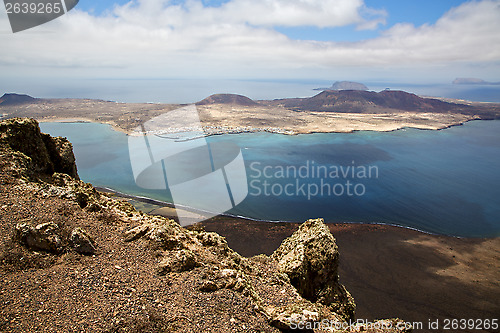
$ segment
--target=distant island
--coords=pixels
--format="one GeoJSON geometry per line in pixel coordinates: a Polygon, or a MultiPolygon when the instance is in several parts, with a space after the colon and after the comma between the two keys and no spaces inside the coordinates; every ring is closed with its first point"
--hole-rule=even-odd
{"type": "Polygon", "coordinates": [[[362,90],[367,91],[368,87],[365,85],[361,83],[349,81],[336,81],[331,87],[327,88],[318,88],[312,89],[317,91],[334,90],[362,90]]]}
{"type": "Polygon", "coordinates": [[[500,82],[490,82],[477,78],[457,78],[451,82],[453,83],[451,84],[462,85],[500,85],[500,82]]]}
{"type": "MultiPolygon", "coordinates": [[[[313,133],[350,132],[363,130],[378,131],[391,131],[403,128],[415,128],[436,130],[462,124],[468,121],[478,119],[500,119],[500,104],[492,103],[469,102],[449,99],[427,98],[403,91],[385,91],[377,92],[361,90],[324,90],[313,97],[266,100],[253,100],[245,96],[233,94],[215,94],[195,103],[205,134],[211,135],[252,132],[268,132],[291,135],[313,133]]],[[[29,117],[43,122],[64,121],[85,121],[111,124],[114,129],[131,134],[135,128],[153,118],[184,106],[176,104],[124,103],[86,99],[46,99],[16,94],[5,94],[0,100],[0,113],[3,119],[18,117],[29,117]]],[[[352,85],[339,83],[336,87],[352,87],[352,85]]]]}

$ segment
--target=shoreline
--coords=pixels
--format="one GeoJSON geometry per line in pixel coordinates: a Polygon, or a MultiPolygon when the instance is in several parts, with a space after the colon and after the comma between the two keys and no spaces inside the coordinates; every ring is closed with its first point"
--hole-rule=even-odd
{"type": "MultiPolygon", "coordinates": [[[[487,238],[498,238],[500,235],[492,234],[474,236],[462,235],[458,235],[426,230],[415,227],[381,221],[368,222],[362,221],[342,221],[342,223],[353,225],[384,225],[409,230],[413,230],[425,234],[440,236],[444,236],[456,238],[478,239],[487,238]]],[[[174,204],[167,202],[147,197],[143,197],[132,194],[128,194],[109,188],[101,188],[112,192],[133,200],[141,201],[162,207],[175,208],[174,204]]],[[[227,214],[221,214],[225,217],[237,219],[242,219],[255,222],[283,223],[296,223],[300,221],[277,220],[259,219],[246,216],[227,214]]],[[[100,123],[82,118],[77,119],[73,118],[62,118],[57,122],[71,122],[75,123],[83,121],[93,123],[100,123]]],[[[191,207],[179,207],[181,211],[196,213],[202,216],[208,213],[191,207]]],[[[449,126],[445,128],[436,130],[439,131],[458,126],[462,126],[467,123],[479,120],[486,120],[484,119],[473,119],[465,122],[449,126]]],[[[416,129],[422,131],[434,131],[429,129],[416,129]]],[[[407,128],[402,128],[393,131],[403,131],[407,128]]],[[[175,212],[168,215],[173,217],[176,216],[175,212]]],[[[367,132],[382,132],[380,131],[375,131],[367,130],[367,132]]],[[[487,119],[491,121],[496,119],[487,119]]],[[[225,134],[216,134],[220,136],[225,134]]],[[[104,123],[107,125],[112,126],[110,124],[104,123]]],[[[295,134],[299,136],[303,134],[295,134]]]]}
{"type": "Polygon", "coordinates": [[[41,118],[33,117],[40,123],[66,123],[70,124],[87,123],[100,124],[105,125],[109,125],[114,131],[123,133],[127,135],[131,135],[126,130],[120,127],[112,121],[99,121],[94,119],[88,118],[71,118],[59,117],[47,119],[48,118],[41,118]]]}
{"type": "MultiPolygon", "coordinates": [[[[336,130],[326,131],[295,131],[284,128],[267,127],[248,129],[237,129],[230,127],[226,128],[222,127],[212,131],[206,131],[204,137],[223,135],[262,133],[289,135],[293,136],[315,134],[331,134],[335,133],[340,134],[350,134],[362,132],[367,132],[388,133],[412,129],[426,131],[440,131],[459,126],[463,126],[467,123],[474,121],[489,121],[500,120],[498,119],[482,119],[478,117],[474,117],[453,123],[435,127],[425,125],[417,126],[403,126],[391,128],[372,129],[374,128],[364,129],[336,130]]],[[[41,118],[35,117],[34,119],[41,123],[71,123],[75,124],[80,123],[92,123],[96,124],[109,125],[114,131],[123,133],[129,136],[133,135],[135,131],[128,131],[112,121],[103,121],[87,118],[67,118],[63,117],[57,118],[41,118]]],[[[146,135],[154,135],[156,134],[147,132],[146,135]]],[[[210,127],[214,126],[206,126],[210,127]]]]}
{"type": "MultiPolygon", "coordinates": [[[[394,316],[410,321],[427,322],[430,318],[441,320],[459,318],[496,318],[500,307],[497,300],[500,295],[500,285],[498,281],[500,238],[484,239],[455,238],[439,235],[430,235],[411,230],[381,225],[368,225],[336,224],[326,223],[335,238],[340,252],[339,277],[341,282],[353,296],[357,304],[356,317],[371,320],[394,316]]],[[[251,222],[220,217],[213,220],[200,223],[206,231],[215,232],[226,238],[229,247],[246,257],[262,254],[270,255],[279,247],[282,241],[298,229],[301,223],[277,223],[251,222]]],[[[418,332],[445,332],[423,329],[418,332]]]]}
{"type": "Polygon", "coordinates": [[[132,135],[146,123],[153,120],[154,126],[149,128],[151,133],[182,130],[180,123],[176,126],[170,122],[171,128],[167,128],[161,123],[154,123],[159,119],[164,119],[164,115],[188,105],[194,105],[198,115],[193,121],[202,125],[205,136],[244,133],[266,132],[288,135],[323,133],[352,133],[360,131],[389,132],[410,128],[429,130],[439,130],[460,125],[472,120],[500,119],[500,103],[466,102],[452,99],[446,102],[437,98],[422,97],[403,91],[393,91],[389,97],[383,92],[366,92],[340,91],[324,92],[310,97],[252,101],[243,96],[230,94],[216,94],[196,103],[183,104],[119,103],[110,101],[86,99],[36,99],[28,103],[0,105],[0,110],[4,118],[23,117],[30,117],[42,122],[87,122],[108,124],[116,131],[132,135]],[[239,102],[238,96],[245,99],[248,103],[239,102]],[[407,98],[413,102],[408,107],[407,98]]]}
{"type": "MultiPolygon", "coordinates": [[[[442,234],[419,229],[414,227],[400,225],[391,223],[377,222],[348,222],[350,221],[328,223],[328,221],[324,221],[328,225],[345,225],[351,227],[361,226],[361,228],[365,226],[375,226],[392,228],[419,233],[419,234],[438,237],[445,237],[454,239],[475,240],[491,240],[500,238],[500,236],[476,237],[466,237],[447,234],[442,234]]],[[[110,193],[118,197],[159,207],[151,211],[158,210],[164,208],[176,209],[175,204],[147,197],[128,194],[106,187],[95,187],[99,192],[110,193]]],[[[281,220],[276,221],[270,220],[264,220],[248,217],[223,213],[194,224],[201,224],[210,223],[211,220],[218,219],[234,219],[234,220],[250,222],[271,224],[299,224],[302,222],[281,220]]],[[[180,210],[202,215],[202,214],[207,212],[183,205],[180,210]]],[[[168,214],[153,214],[144,212],[147,214],[163,216],[163,217],[172,218],[177,221],[176,216],[168,214]]]]}

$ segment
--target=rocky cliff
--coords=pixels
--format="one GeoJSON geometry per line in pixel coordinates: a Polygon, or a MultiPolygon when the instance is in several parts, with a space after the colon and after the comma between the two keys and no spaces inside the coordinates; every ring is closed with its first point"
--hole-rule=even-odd
{"type": "Polygon", "coordinates": [[[73,152],[72,145],[67,139],[59,137],[54,138],[49,135],[40,132],[40,128],[35,120],[31,119],[14,118],[6,121],[0,122],[0,144],[12,149],[12,151],[21,153],[25,155],[29,161],[29,166],[25,171],[34,174],[42,174],[51,175],[55,172],[66,174],[78,180],[77,169],[73,152]]]}
{"type": "Polygon", "coordinates": [[[98,192],[90,185],[78,180],[71,144],[66,140],[41,134],[36,121],[26,119],[13,119],[0,123],[0,317],[0,331],[19,332],[161,332],[275,332],[291,330],[314,332],[406,332],[410,330],[395,327],[402,322],[396,319],[379,321],[374,324],[351,324],[355,317],[355,301],[340,282],[337,269],[340,256],[335,239],[320,219],[307,221],[270,256],[261,255],[247,259],[229,248],[224,238],[194,225],[189,231],[172,220],[137,212],[128,202],[116,200],[98,192]]]}

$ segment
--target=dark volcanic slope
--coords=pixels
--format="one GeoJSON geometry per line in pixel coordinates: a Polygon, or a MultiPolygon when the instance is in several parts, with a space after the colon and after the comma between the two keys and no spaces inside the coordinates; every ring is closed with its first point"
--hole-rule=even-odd
{"type": "Polygon", "coordinates": [[[309,98],[302,98],[278,100],[275,101],[290,109],[301,110],[332,112],[374,113],[388,112],[392,110],[420,112],[433,112],[438,113],[454,111],[454,112],[469,113],[472,111],[472,107],[466,105],[450,103],[434,99],[426,98],[422,98],[414,94],[401,91],[383,91],[381,92],[346,90],[340,91],[325,91],[309,98]]]}
{"type": "Polygon", "coordinates": [[[0,105],[14,105],[18,104],[29,103],[34,101],[37,99],[28,95],[22,94],[9,93],[5,93],[0,99],[0,105]]]}
{"type": "Polygon", "coordinates": [[[215,94],[206,98],[201,101],[196,103],[196,105],[222,104],[227,104],[245,106],[251,106],[259,104],[249,98],[245,96],[234,94],[215,94]]]}

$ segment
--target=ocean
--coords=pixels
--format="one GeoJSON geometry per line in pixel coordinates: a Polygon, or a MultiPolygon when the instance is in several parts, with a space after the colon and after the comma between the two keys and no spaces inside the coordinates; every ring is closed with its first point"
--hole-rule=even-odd
{"type": "MultiPolygon", "coordinates": [[[[231,93],[244,95],[255,100],[300,97],[309,97],[320,93],[315,88],[331,86],[334,81],[320,80],[255,80],[159,79],[88,79],[32,80],[27,81],[19,78],[0,83],[0,91],[22,93],[41,98],[87,98],[132,103],[194,103],[216,93],[231,93]]],[[[382,81],[362,81],[370,90],[379,91],[386,89],[401,90],[425,96],[443,97],[488,102],[500,102],[500,85],[454,85],[450,83],[429,84],[391,82],[382,81]]]]}
{"type": "MultiPolygon", "coordinates": [[[[228,143],[236,144],[241,150],[246,171],[248,194],[246,199],[227,213],[259,220],[300,222],[310,218],[323,217],[326,222],[383,223],[421,230],[426,232],[464,237],[500,236],[500,121],[473,121],[462,125],[438,131],[407,129],[390,132],[323,133],[291,136],[267,133],[249,133],[213,136],[207,138],[209,145],[228,143]]],[[[108,125],[89,123],[41,123],[41,130],[55,136],[65,136],[73,143],[80,177],[95,186],[106,187],[125,193],[171,202],[172,196],[169,190],[145,190],[136,185],[133,177],[126,134],[112,130],[108,125]]]]}

